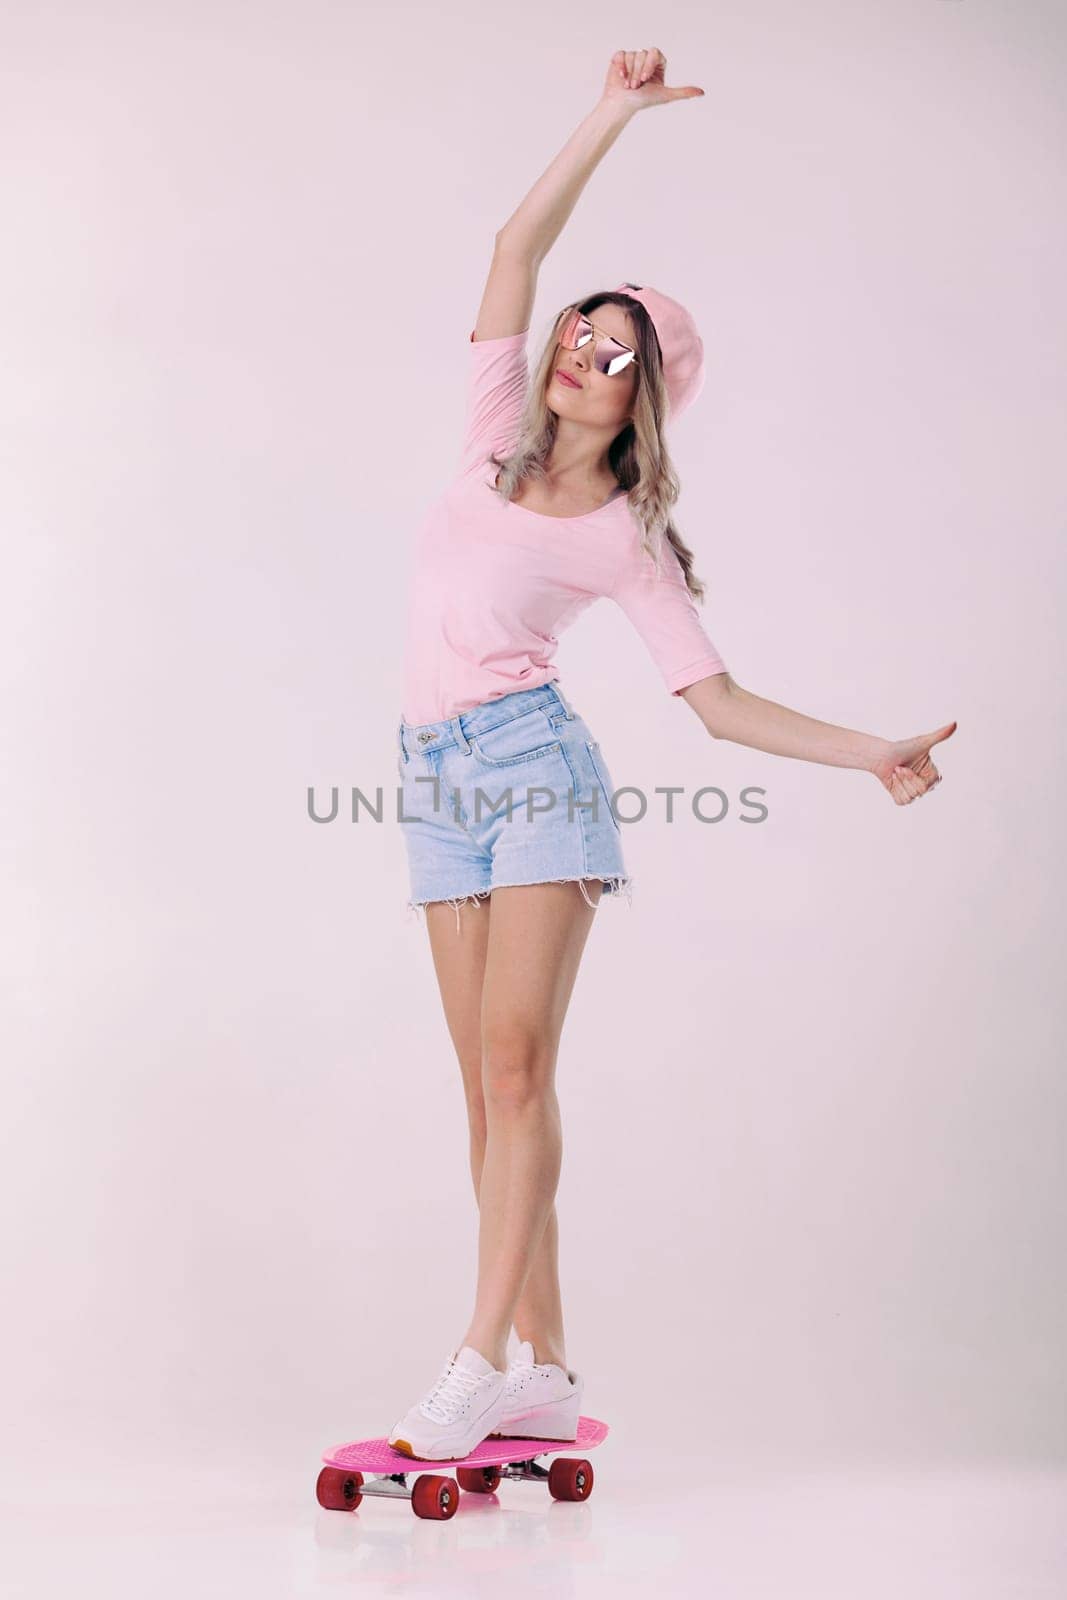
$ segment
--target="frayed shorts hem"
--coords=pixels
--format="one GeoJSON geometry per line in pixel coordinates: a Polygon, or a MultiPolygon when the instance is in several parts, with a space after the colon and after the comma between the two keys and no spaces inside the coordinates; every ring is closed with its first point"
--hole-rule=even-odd
{"type": "Polygon", "coordinates": [[[538,883],[558,883],[577,882],[585,900],[593,909],[598,910],[605,899],[617,899],[621,896],[625,897],[628,909],[632,910],[633,877],[629,875],[606,876],[599,874],[584,875],[560,878],[527,880],[521,883],[498,883],[487,889],[456,897],[428,897],[423,900],[408,900],[407,905],[408,916],[419,920],[419,914],[427,904],[444,903],[453,906],[456,916],[456,930],[460,931],[459,907],[464,904],[473,903],[476,907],[497,888],[533,886],[538,883]],[[584,888],[587,881],[599,881],[604,885],[601,900],[595,903],[584,888]]]}

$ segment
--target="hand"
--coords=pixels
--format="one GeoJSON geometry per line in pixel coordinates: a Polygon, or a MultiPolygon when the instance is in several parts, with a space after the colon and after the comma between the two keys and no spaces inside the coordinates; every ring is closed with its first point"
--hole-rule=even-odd
{"type": "Polygon", "coordinates": [[[601,99],[614,108],[629,112],[676,100],[703,96],[704,90],[696,86],[666,87],[664,80],[666,58],[656,47],[634,51],[618,51],[612,56],[601,99]]]}
{"type": "Polygon", "coordinates": [[[928,792],[942,780],[928,753],[933,745],[951,736],[958,725],[955,721],[930,734],[888,744],[871,769],[899,805],[905,805],[928,792]]]}

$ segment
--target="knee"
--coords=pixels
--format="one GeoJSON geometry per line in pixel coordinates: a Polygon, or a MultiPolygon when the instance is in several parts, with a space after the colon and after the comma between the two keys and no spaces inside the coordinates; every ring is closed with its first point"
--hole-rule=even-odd
{"type": "Polygon", "coordinates": [[[494,1031],[486,1036],[483,1047],[482,1080],[484,1100],[489,1111],[503,1111],[522,1108],[550,1095],[553,1066],[552,1055],[535,1035],[523,1028],[510,1027],[494,1031]]]}

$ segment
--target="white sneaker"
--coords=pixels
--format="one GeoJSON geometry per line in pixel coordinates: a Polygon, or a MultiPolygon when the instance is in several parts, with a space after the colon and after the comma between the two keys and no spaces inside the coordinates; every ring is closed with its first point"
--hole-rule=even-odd
{"type": "Polygon", "coordinates": [[[497,1424],[494,1437],[540,1438],[573,1442],[576,1438],[584,1380],[578,1373],[551,1363],[535,1364],[532,1342],[522,1341],[508,1368],[504,1411],[497,1424]]]}
{"type": "Polygon", "coordinates": [[[451,1355],[431,1391],[399,1420],[388,1437],[390,1447],[414,1459],[452,1460],[464,1458],[497,1427],[506,1403],[507,1375],[491,1365],[479,1352],[467,1345],[451,1355]]]}

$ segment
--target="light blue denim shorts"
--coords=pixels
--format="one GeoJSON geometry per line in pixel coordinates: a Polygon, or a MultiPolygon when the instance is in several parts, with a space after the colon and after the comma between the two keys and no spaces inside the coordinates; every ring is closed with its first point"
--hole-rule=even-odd
{"type": "Polygon", "coordinates": [[[402,798],[401,824],[408,857],[411,892],[408,908],[416,914],[429,901],[446,901],[455,907],[458,930],[460,903],[481,904],[494,888],[549,882],[577,881],[588,904],[595,905],[586,888],[586,879],[603,880],[602,897],[623,895],[632,907],[632,883],[623,855],[620,827],[611,804],[612,778],[593,732],[553,681],[487,701],[446,720],[416,726],[399,721],[397,766],[402,798]]]}

